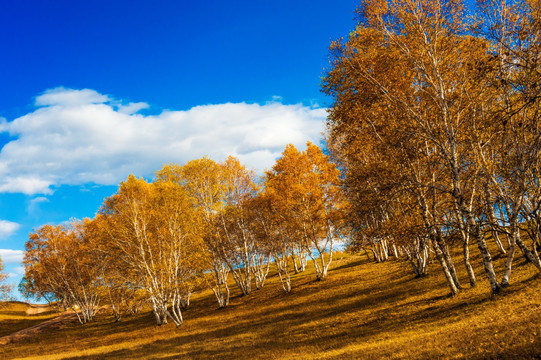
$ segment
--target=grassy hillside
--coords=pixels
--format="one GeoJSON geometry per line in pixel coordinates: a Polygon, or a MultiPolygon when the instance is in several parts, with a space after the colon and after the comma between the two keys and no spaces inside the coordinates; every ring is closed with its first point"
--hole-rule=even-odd
{"type": "Polygon", "coordinates": [[[15,332],[40,323],[54,316],[54,314],[48,313],[31,316],[26,316],[26,310],[30,307],[28,304],[20,302],[0,302],[0,338],[15,332]]]}
{"type": "MultiPolygon", "coordinates": [[[[432,263],[429,276],[415,280],[406,262],[392,261],[379,264],[369,263],[365,256],[338,255],[327,281],[316,282],[310,270],[293,278],[293,292],[284,295],[276,276],[269,278],[264,288],[240,298],[235,291],[229,308],[218,310],[211,291],[196,295],[191,308],[184,313],[185,324],[177,329],[173,324],[157,327],[150,312],[144,312],[115,324],[107,314],[99,315],[97,320],[87,325],[72,323],[19,342],[0,347],[0,358],[67,359],[99,358],[104,359],[133,359],[138,358],[171,359],[181,358],[266,359],[429,358],[541,358],[541,278],[532,267],[519,259],[513,274],[512,285],[499,295],[491,296],[481,268],[477,268],[479,286],[474,289],[466,289],[454,298],[447,297],[448,289],[437,263],[432,263]]],[[[34,318],[20,313],[10,315],[18,320],[9,324],[15,331],[34,318]]],[[[5,306],[0,315],[3,324],[9,311],[5,306]]],[[[0,325],[0,331],[6,334],[6,326],[0,325]]],[[[464,274],[463,283],[468,284],[464,274]]]]}

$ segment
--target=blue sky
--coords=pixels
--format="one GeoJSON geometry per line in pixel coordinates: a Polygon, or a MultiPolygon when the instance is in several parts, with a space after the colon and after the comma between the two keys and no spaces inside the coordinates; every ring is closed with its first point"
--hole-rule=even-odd
{"type": "Polygon", "coordinates": [[[327,48],[331,40],[348,34],[354,27],[355,1],[205,1],[133,0],[127,1],[20,0],[0,2],[0,80],[0,252],[13,283],[18,283],[22,274],[20,261],[28,233],[46,223],[58,224],[73,218],[92,217],[106,197],[116,192],[116,185],[130,173],[148,178],[166,162],[180,163],[206,155],[222,161],[229,153],[259,171],[270,166],[288,142],[300,147],[308,140],[319,142],[328,101],[319,91],[319,81],[327,62],[327,48]]]}

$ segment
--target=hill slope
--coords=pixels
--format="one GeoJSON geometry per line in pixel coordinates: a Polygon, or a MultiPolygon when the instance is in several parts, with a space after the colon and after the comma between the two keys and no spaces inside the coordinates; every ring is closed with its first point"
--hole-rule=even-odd
{"type": "MultiPolygon", "coordinates": [[[[533,267],[518,260],[513,274],[512,285],[500,295],[491,296],[486,280],[481,277],[482,271],[478,266],[479,286],[474,289],[466,289],[451,299],[437,263],[431,264],[430,275],[416,280],[405,262],[393,261],[377,264],[369,263],[364,256],[338,255],[328,279],[318,282],[310,271],[294,276],[292,294],[283,293],[276,276],[269,278],[264,288],[244,297],[234,294],[229,308],[218,310],[212,293],[206,292],[195,296],[191,308],[184,313],[185,323],[178,329],[172,324],[160,327],[154,326],[152,314],[145,312],[116,323],[107,315],[100,315],[95,322],[85,325],[72,323],[0,348],[0,358],[68,359],[95,358],[143,358],[166,359],[187,358],[206,359],[210,358],[241,359],[265,358],[288,359],[399,358],[528,358],[541,357],[541,283],[533,267]]],[[[28,321],[28,316],[20,315],[19,321],[28,321]]]]}

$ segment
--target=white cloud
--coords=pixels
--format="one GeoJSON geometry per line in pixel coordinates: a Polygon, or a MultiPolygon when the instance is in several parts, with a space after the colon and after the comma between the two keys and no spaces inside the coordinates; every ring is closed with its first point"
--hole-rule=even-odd
{"type": "MultiPolygon", "coordinates": [[[[26,178],[23,173],[21,176],[12,177],[8,175],[3,178],[0,182],[0,192],[20,193],[29,194],[41,193],[42,194],[51,194],[52,192],[49,186],[52,185],[52,182],[48,180],[38,178],[39,175],[31,175],[29,174],[26,178]]],[[[8,162],[4,163],[1,164],[7,166],[8,162]]],[[[5,172],[9,171],[7,168],[5,172]]]]}
{"type": "Polygon", "coordinates": [[[31,200],[30,201],[27,210],[29,214],[36,214],[39,210],[39,204],[42,203],[49,202],[49,199],[45,197],[41,196],[37,196],[39,197],[34,198],[31,200]]]}
{"type": "Polygon", "coordinates": [[[23,259],[24,254],[23,250],[1,249],[0,250],[0,257],[2,260],[4,264],[11,263],[21,263],[23,259]]]}
{"type": "Polygon", "coordinates": [[[29,202],[33,205],[40,203],[47,202],[49,202],[49,199],[45,197],[41,196],[34,198],[29,202]]]}
{"type": "Polygon", "coordinates": [[[42,95],[38,96],[35,101],[36,106],[51,106],[55,105],[64,106],[74,106],[90,104],[99,104],[107,102],[110,100],[108,96],[100,94],[94,90],[88,89],[76,90],[59,87],[45,91],[42,95]]]}
{"type": "Polygon", "coordinates": [[[302,148],[306,141],[319,142],[326,113],[324,109],[298,105],[284,105],[278,102],[262,104],[232,103],[198,106],[186,111],[165,111],[158,115],[141,115],[136,112],[149,106],[145,103],[130,103],[126,105],[90,89],[76,90],[57,88],[46,92],[36,98],[37,109],[11,122],[0,122],[0,131],[6,131],[17,138],[6,144],[0,153],[0,192],[19,192],[27,194],[50,194],[54,187],[62,184],[77,185],[92,183],[107,185],[117,184],[131,172],[139,176],[150,176],[164,164],[172,162],[181,163],[207,155],[216,160],[223,160],[229,155],[236,156],[249,167],[262,170],[271,166],[289,142],[302,148]]]}
{"type": "Polygon", "coordinates": [[[127,105],[119,105],[118,108],[118,112],[131,115],[132,114],[134,114],[143,109],[149,108],[148,104],[143,102],[139,102],[135,103],[132,102],[127,105]]]}
{"type": "Polygon", "coordinates": [[[20,224],[13,222],[5,220],[0,220],[0,239],[2,238],[6,238],[10,236],[14,233],[20,228],[20,224]]]}

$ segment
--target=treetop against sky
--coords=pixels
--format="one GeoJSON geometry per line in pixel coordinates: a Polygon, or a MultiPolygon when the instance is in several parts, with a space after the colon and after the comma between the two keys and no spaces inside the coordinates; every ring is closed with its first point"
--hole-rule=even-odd
{"type": "Polygon", "coordinates": [[[73,217],[93,216],[103,199],[116,191],[118,183],[131,173],[148,178],[165,163],[181,163],[207,155],[220,161],[231,155],[260,172],[270,167],[288,142],[303,149],[307,140],[319,143],[329,100],[319,91],[320,79],[327,64],[327,48],[331,40],[348,34],[354,27],[356,1],[293,1],[259,2],[255,1],[213,2],[171,1],[107,1],[77,2],[62,0],[51,2],[23,0],[1,3],[0,12],[2,54],[0,68],[3,89],[0,99],[0,254],[15,284],[24,272],[20,264],[24,243],[31,231],[47,223],[60,224],[73,217]]]}

